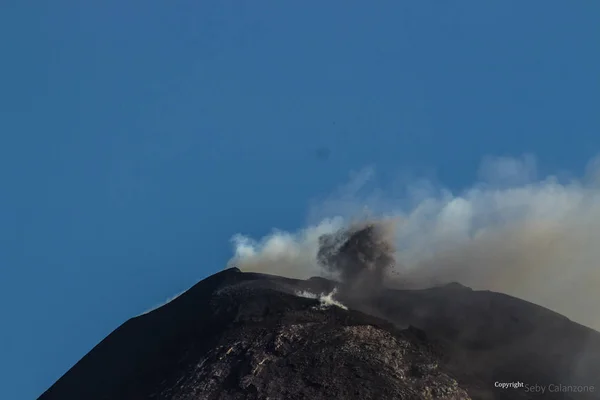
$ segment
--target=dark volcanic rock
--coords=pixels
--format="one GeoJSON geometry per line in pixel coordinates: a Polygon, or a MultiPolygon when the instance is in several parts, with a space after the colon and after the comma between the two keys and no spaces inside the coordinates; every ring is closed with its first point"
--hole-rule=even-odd
{"type": "Polygon", "coordinates": [[[246,298],[247,304],[239,304],[235,323],[225,330],[216,346],[202,357],[184,374],[185,378],[177,385],[168,384],[159,394],[159,398],[188,399],[202,398],[211,399],[288,399],[369,399],[434,398],[463,399],[468,398],[465,392],[458,388],[457,382],[440,371],[437,363],[426,348],[411,332],[398,332],[385,324],[355,312],[348,312],[336,307],[323,308],[310,299],[294,298],[277,292],[267,293],[261,291],[246,298]]]}
{"type": "Polygon", "coordinates": [[[476,291],[458,284],[449,285],[423,290],[383,290],[356,302],[352,296],[340,299],[348,306],[380,317],[394,323],[399,328],[412,325],[423,330],[441,346],[441,362],[468,392],[473,398],[482,399],[600,399],[600,333],[576,323],[561,315],[539,306],[504,294],[487,291],[476,291]],[[525,387],[517,389],[497,389],[493,386],[497,382],[521,382],[525,387]],[[533,392],[526,390],[525,385],[546,387],[545,392],[533,392]],[[574,386],[570,392],[553,392],[559,385],[574,386]],[[582,392],[572,392],[585,387],[594,391],[582,392]]]}
{"type": "Polygon", "coordinates": [[[326,307],[317,300],[295,295],[303,291],[319,294],[331,293],[337,283],[319,277],[302,281],[230,269],[207,278],[170,303],[147,314],[129,320],[106,338],[41,396],[39,400],[100,399],[407,399],[434,398],[461,399],[470,397],[476,399],[596,399],[600,397],[600,334],[539,306],[509,296],[486,291],[477,291],[455,284],[424,290],[398,290],[380,289],[359,297],[341,289],[338,299],[351,310],[333,306],[326,307]],[[595,388],[594,393],[552,392],[550,385],[578,385],[595,388]],[[529,392],[526,388],[498,389],[494,383],[520,382],[528,387],[545,386],[545,392],[529,392]]]}
{"type": "Polygon", "coordinates": [[[172,302],[148,314],[130,320],[111,334],[78,363],[42,396],[39,400],[100,399],[327,399],[337,398],[344,399],[468,399],[466,392],[440,368],[436,357],[424,334],[415,328],[399,331],[390,324],[362,313],[333,306],[325,307],[316,300],[289,294],[296,282],[255,274],[244,274],[233,268],[206,279],[172,302]]]}

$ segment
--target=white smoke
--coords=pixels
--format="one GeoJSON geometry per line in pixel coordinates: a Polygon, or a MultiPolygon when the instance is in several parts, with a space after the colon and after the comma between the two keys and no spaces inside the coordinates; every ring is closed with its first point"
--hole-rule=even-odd
{"type": "Polygon", "coordinates": [[[239,235],[234,238],[235,254],[230,263],[242,269],[301,278],[327,274],[317,263],[318,236],[334,232],[350,223],[368,208],[369,218],[385,218],[395,221],[397,254],[394,275],[403,286],[422,287],[456,281],[476,289],[487,289],[506,293],[548,307],[576,321],[600,330],[600,260],[600,163],[596,160],[590,163],[586,175],[580,179],[561,180],[554,176],[537,178],[535,159],[529,155],[520,159],[504,158],[485,158],[480,171],[481,181],[461,193],[456,193],[427,181],[406,186],[402,196],[386,195],[384,189],[365,194],[361,191],[373,176],[373,171],[366,170],[332,197],[311,209],[311,216],[331,216],[296,233],[276,232],[258,241],[239,235]]]}
{"type": "Polygon", "coordinates": [[[326,308],[334,306],[347,310],[347,307],[340,302],[334,299],[334,297],[337,293],[337,288],[334,288],[330,293],[326,294],[323,293],[318,295],[314,293],[307,291],[298,291],[295,293],[297,296],[311,299],[318,299],[320,303],[321,308],[326,308]]]}
{"type": "Polygon", "coordinates": [[[228,264],[236,266],[242,270],[255,271],[285,276],[292,278],[306,279],[312,276],[321,276],[324,272],[317,262],[317,254],[319,246],[318,240],[321,235],[334,232],[344,226],[344,218],[339,217],[331,219],[325,219],[316,226],[312,226],[294,233],[275,231],[270,235],[258,241],[242,235],[235,235],[232,240],[235,247],[235,256],[228,264]]]}
{"type": "Polygon", "coordinates": [[[334,288],[331,292],[325,295],[319,297],[320,302],[322,308],[326,308],[332,306],[334,306],[347,310],[347,307],[338,301],[334,299],[334,297],[337,293],[337,288],[334,288]]]}

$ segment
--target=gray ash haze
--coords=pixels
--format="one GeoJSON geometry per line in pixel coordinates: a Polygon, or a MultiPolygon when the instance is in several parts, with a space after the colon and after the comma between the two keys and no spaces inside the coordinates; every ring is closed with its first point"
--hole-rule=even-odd
{"type": "Polygon", "coordinates": [[[475,289],[487,289],[505,293],[545,306],[587,326],[600,330],[600,266],[600,170],[597,160],[590,162],[585,175],[579,178],[561,179],[554,176],[537,177],[535,158],[527,156],[519,159],[505,158],[486,158],[479,172],[480,181],[460,193],[455,193],[431,182],[423,180],[407,185],[399,193],[382,189],[365,191],[365,186],[373,179],[373,171],[368,169],[359,174],[329,198],[310,207],[308,226],[295,232],[274,231],[265,237],[256,239],[239,234],[234,237],[235,253],[229,264],[244,270],[301,278],[316,276],[331,277],[348,281],[372,280],[370,284],[382,283],[395,287],[420,288],[457,281],[475,289]]]}
{"type": "Polygon", "coordinates": [[[361,286],[360,289],[365,290],[382,285],[386,272],[395,266],[395,258],[394,227],[389,221],[381,220],[373,220],[353,224],[330,234],[325,234],[319,237],[319,249],[317,253],[317,260],[320,266],[325,270],[340,278],[343,282],[361,286]]]}

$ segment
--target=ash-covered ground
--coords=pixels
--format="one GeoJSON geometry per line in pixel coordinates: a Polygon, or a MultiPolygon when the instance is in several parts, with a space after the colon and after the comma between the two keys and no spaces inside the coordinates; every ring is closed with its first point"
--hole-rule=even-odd
{"type": "Polygon", "coordinates": [[[600,334],[548,309],[501,293],[473,290],[456,282],[419,290],[399,289],[403,278],[392,273],[397,270],[393,223],[383,220],[361,222],[319,236],[317,257],[320,267],[335,279],[319,277],[303,280],[242,271],[233,267],[206,279],[164,306],[128,321],[100,343],[43,395],[39,400],[221,399],[425,399],[600,399],[600,334]]]}
{"type": "Polygon", "coordinates": [[[126,322],[98,345],[41,396],[39,400],[122,399],[190,399],[361,399],[469,399],[468,394],[440,363],[436,347],[420,329],[399,330],[388,322],[331,302],[324,302],[302,295],[302,290],[314,294],[320,281],[297,281],[228,269],[201,282],[171,302],[155,310],[126,322]]]}
{"type": "MultiPolygon", "coordinates": [[[[39,400],[202,399],[425,399],[598,399],[600,384],[600,334],[547,309],[506,295],[487,291],[475,291],[456,283],[423,290],[401,290],[385,288],[377,279],[368,278],[368,290],[359,291],[364,271],[347,265],[348,258],[373,247],[367,244],[378,237],[372,227],[366,226],[347,237],[368,237],[367,243],[346,241],[330,254],[340,264],[331,268],[350,268],[343,283],[319,277],[306,280],[298,280],[257,273],[244,273],[234,267],[207,278],[164,306],[126,322],[100,343],[41,396],[39,400]],[[585,390],[581,392],[549,391],[557,386],[585,390]],[[500,384],[514,383],[520,387],[498,388],[500,384]]],[[[365,268],[379,276],[375,267],[381,256],[367,252],[366,261],[376,263],[365,268]]]]}

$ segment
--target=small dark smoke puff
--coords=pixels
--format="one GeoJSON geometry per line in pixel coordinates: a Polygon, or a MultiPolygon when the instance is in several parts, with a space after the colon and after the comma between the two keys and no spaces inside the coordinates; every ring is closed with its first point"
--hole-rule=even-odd
{"type": "Polygon", "coordinates": [[[394,255],[395,251],[393,238],[385,222],[377,221],[371,221],[344,228],[332,234],[322,235],[319,239],[319,250],[317,256],[320,265],[331,272],[339,274],[344,283],[358,289],[372,289],[382,286],[385,271],[394,265],[394,255]]]}

